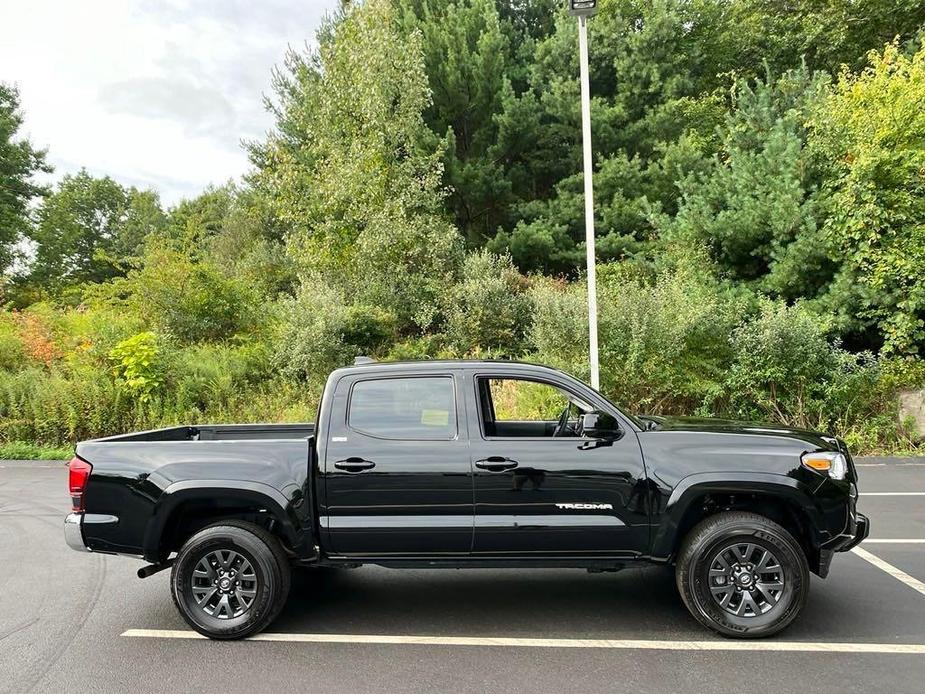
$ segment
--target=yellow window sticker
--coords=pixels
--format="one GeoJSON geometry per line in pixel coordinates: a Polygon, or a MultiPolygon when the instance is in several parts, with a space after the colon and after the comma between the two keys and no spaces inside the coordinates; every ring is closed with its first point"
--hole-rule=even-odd
{"type": "Polygon", "coordinates": [[[449,418],[449,410],[423,409],[421,416],[421,424],[426,426],[443,427],[448,426],[449,418]]]}

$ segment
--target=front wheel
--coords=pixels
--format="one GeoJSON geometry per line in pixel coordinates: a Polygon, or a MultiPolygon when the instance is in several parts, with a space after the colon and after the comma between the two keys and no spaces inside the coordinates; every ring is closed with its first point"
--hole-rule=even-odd
{"type": "Polygon", "coordinates": [[[199,633],[214,639],[237,639],[259,632],[272,622],[284,605],[290,588],[291,570],[286,556],[277,539],[261,527],[245,522],[227,521],[204,529],[189,539],[180,550],[171,572],[171,590],[175,604],[186,622],[199,633]]]}
{"type": "Polygon", "coordinates": [[[806,557],[799,544],[787,530],[765,517],[748,512],[727,512],[708,517],[692,529],[686,538],[677,560],[676,581],[680,595],[691,614],[705,626],[725,636],[744,638],[766,637],[779,632],[791,623],[802,609],[807,599],[810,580],[806,557]]]}

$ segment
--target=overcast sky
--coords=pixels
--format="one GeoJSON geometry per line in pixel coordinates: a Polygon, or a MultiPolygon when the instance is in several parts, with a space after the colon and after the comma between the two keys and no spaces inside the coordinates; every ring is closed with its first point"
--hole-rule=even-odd
{"type": "Polygon", "coordinates": [[[263,108],[262,95],[269,90],[271,67],[280,63],[288,46],[302,48],[312,40],[322,17],[336,7],[336,0],[5,0],[0,0],[0,80],[18,85],[25,117],[24,132],[37,146],[48,147],[48,159],[55,168],[54,179],[84,167],[96,175],[109,175],[123,184],[157,189],[167,205],[197,194],[209,183],[222,183],[245,172],[248,165],[240,140],[260,137],[272,124],[263,108]]]}

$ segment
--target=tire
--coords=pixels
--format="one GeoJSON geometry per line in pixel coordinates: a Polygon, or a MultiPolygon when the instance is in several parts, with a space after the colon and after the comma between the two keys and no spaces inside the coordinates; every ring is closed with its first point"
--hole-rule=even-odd
{"type": "Polygon", "coordinates": [[[182,547],[175,561],[171,574],[171,592],[176,607],[190,627],[209,638],[226,640],[243,638],[263,630],[274,620],[285,604],[291,586],[291,570],[288,559],[278,540],[263,528],[248,522],[229,520],[206,528],[192,536],[182,547]]]}
{"type": "Polygon", "coordinates": [[[686,537],[677,559],[676,582],[681,598],[690,612],[700,623],[726,637],[755,638],[771,636],[786,628],[798,615],[807,601],[810,579],[807,561],[801,546],[786,529],[767,518],[754,513],[742,512],[724,512],[705,519],[692,529],[686,537]]]}

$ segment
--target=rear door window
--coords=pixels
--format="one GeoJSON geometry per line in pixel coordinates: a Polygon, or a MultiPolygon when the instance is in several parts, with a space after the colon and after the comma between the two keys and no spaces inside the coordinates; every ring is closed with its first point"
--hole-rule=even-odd
{"type": "Polygon", "coordinates": [[[448,377],[405,377],[362,380],[355,383],[352,388],[348,413],[348,426],[356,431],[380,438],[403,440],[447,440],[455,438],[457,430],[455,391],[453,379],[448,377]]]}

